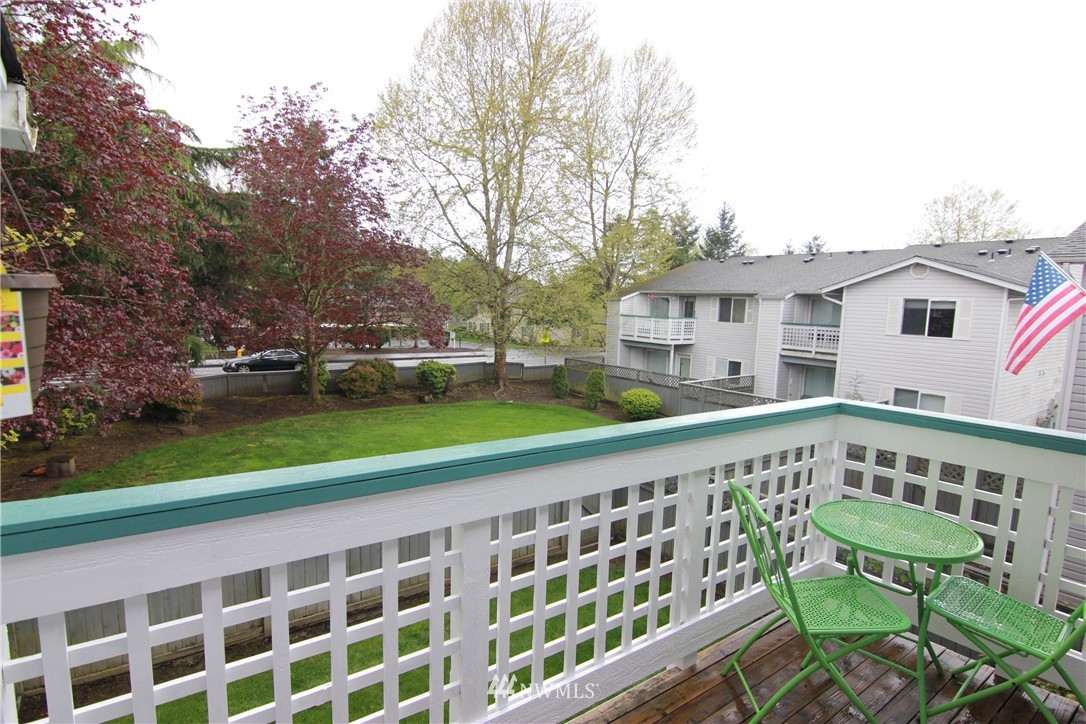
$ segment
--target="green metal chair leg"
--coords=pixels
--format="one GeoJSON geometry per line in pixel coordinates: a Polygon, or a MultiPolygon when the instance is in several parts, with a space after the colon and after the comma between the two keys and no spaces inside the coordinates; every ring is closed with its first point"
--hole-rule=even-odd
{"type": "Polygon", "coordinates": [[[730,669],[734,666],[738,667],[738,662],[751,646],[755,643],[771,628],[787,616],[783,612],[779,612],[747,639],[743,645],[730,659],[722,671],[722,675],[727,676],[730,669]]]}

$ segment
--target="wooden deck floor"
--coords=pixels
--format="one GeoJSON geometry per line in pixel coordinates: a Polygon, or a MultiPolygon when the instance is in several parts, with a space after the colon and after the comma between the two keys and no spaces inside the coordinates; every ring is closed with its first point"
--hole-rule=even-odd
{"type": "MultiPolygon", "coordinates": [[[[734,671],[727,679],[720,674],[724,664],[753,631],[753,627],[701,651],[695,668],[668,670],[574,719],[577,724],[608,722],[639,723],[668,722],[744,722],[754,714],[734,671]]],[[[851,686],[880,722],[898,724],[917,720],[917,686],[914,679],[859,654],[852,654],[838,663],[851,686]]],[[[806,648],[792,627],[786,624],[776,627],[744,656],[744,672],[759,701],[764,702],[799,670],[806,648]]],[[[771,722],[831,722],[841,724],[864,720],[844,695],[825,674],[818,671],[786,696],[764,721],[771,722]]],[[[1045,720],[1030,698],[1016,689],[1007,694],[993,696],[956,711],[948,712],[928,720],[940,724],[950,722],[1026,724],[1045,720]]],[[[1074,702],[1050,692],[1038,690],[1044,703],[1059,723],[1086,724],[1086,712],[1074,702]]],[[[910,667],[915,665],[916,646],[912,641],[894,637],[875,645],[881,656],[910,667]]],[[[946,675],[939,677],[929,662],[926,680],[930,695],[947,700],[961,683],[952,684],[946,675]]],[[[966,662],[963,656],[936,646],[945,667],[951,668],[966,662]]]]}

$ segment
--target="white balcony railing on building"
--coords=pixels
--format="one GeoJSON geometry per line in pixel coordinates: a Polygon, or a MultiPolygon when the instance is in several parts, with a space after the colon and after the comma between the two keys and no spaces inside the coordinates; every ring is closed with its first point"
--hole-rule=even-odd
{"type": "Polygon", "coordinates": [[[839,352],[840,340],[840,327],[820,325],[786,323],[781,326],[781,350],[793,353],[801,353],[812,356],[821,355],[835,355],[839,352]]]}
{"type": "MultiPolygon", "coordinates": [[[[43,685],[50,721],[96,721],[131,715],[138,721],[172,720],[182,698],[194,707],[184,717],[218,721],[288,720],[303,710],[323,706],[325,720],[395,721],[415,714],[430,720],[560,721],[670,664],[690,664],[699,649],[762,616],[771,604],[756,575],[725,485],[733,477],[754,489],[781,524],[795,577],[841,570],[839,551],[810,525],[811,510],[820,502],[845,496],[895,501],[935,510],[978,531],[987,544],[969,574],[1050,611],[1062,611],[1086,593],[1072,572],[1086,554],[1069,530],[1086,528],[1086,515],[1071,504],[1086,464],[1086,441],[1077,435],[861,403],[819,399],[484,444],[2,505],[2,623],[36,622],[40,651],[11,651],[3,636],[3,721],[18,721],[17,694],[43,685]],[[86,665],[126,655],[132,692],[76,707],[72,679],[86,665]],[[86,608],[116,601],[123,603],[124,633],[70,641],[70,619],[86,608]],[[152,649],[178,641],[197,641],[204,665],[189,673],[152,672],[152,649]],[[154,592],[192,585],[198,590],[199,613],[165,620],[148,610],[154,592]],[[266,620],[271,644],[243,657],[225,648],[231,627],[266,620]],[[244,601],[224,594],[230,577],[256,571],[267,575],[268,587],[244,601]],[[250,705],[235,697],[236,685],[265,677],[267,699],[250,705]],[[292,611],[323,610],[324,628],[291,631],[292,611]],[[298,675],[313,660],[324,679],[302,687],[298,675]],[[316,560],[313,576],[294,579],[291,565],[316,560]],[[368,566],[352,564],[361,548],[380,553],[368,566]],[[422,538],[426,546],[404,547],[401,540],[422,538]]],[[[1086,677],[1084,655],[1075,651],[1064,661],[1073,676],[1086,677]]],[[[880,567],[885,581],[895,575],[893,563],[880,567]]],[[[947,627],[934,627],[935,634],[955,639],[947,627]]],[[[900,600],[903,610],[915,615],[911,600],[900,600]]]]}
{"type": "Polygon", "coordinates": [[[632,315],[620,315],[620,338],[627,340],[674,344],[689,344],[694,342],[695,336],[695,318],[685,318],[656,317],[632,315]]]}

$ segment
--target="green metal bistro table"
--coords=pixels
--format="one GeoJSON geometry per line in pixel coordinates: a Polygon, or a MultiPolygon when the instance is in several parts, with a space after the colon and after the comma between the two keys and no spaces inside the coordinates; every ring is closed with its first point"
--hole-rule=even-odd
{"type": "MultiPolygon", "coordinates": [[[[917,575],[916,564],[930,565],[933,570],[933,589],[950,565],[970,561],[980,556],[983,549],[982,539],[972,530],[956,522],[933,513],[899,504],[865,500],[835,500],[818,505],[812,513],[813,526],[828,537],[850,547],[848,569],[851,574],[864,575],[856,552],[861,551],[908,563],[908,576],[905,585],[893,585],[871,578],[872,583],[899,593],[916,597],[918,626],[923,619],[925,596],[924,571],[917,575]]],[[[927,648],[939,674],[944,672],[929,640],[927,648]]],[[[917,677],[923,676],[923,654],[917,656],[917,677]]]]}

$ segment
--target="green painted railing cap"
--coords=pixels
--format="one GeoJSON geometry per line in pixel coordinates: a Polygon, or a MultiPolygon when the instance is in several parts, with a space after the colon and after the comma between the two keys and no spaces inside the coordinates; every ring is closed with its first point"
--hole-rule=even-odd
{"type": "Polygon", "coordinates": [[[0,554],[10,555],[348,499],[618,453],[789,424],[842,414],[993,439],[1043,449],[1086,455],[1086,439],[1072,434],[823,398],[760,407],[684,416],[463,446],[81,494],[0,504],[0,554]]]}

